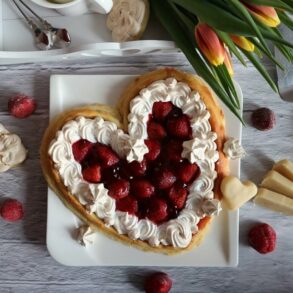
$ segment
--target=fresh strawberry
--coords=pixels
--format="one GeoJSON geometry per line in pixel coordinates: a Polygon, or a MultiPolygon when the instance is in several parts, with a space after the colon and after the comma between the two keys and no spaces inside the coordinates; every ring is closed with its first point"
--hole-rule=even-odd
{"type": "Polygon", "coordinates": [[[81,162],[86,156],[92,147],[93,145],[94,144],[84,139],[80,139],[72,145],[72,149],[74,157],[74,158],[77,162],[81,162]]]}
{"type": "Polygon", "coordinates": [[[149,152],[144,156],[146,160],[152,161],[156,159],[159,155],[161,150],[160,143],[158,141],[152,140],[145,140],[145,143],[149,150],[149,152]]]}
{"type": "Polygon", "coordinates": [[[170,140],[167,145],[166,152],[166,159],[173,162],[178,162],[183,159],[181,155],[183,150],[182,141],[170,140]]]}
{"type": "Polygon", "coordinates": [[[21,204],[18,200],[12,199],[6,199],[2,204],[0,211],[0,213],[3,219],[7,221],[14,222],[19,220],[23,218],[24,214],[22,203],[21,204]]]}
{"type": "Polygon", "coordinates": [[[101,178],[101,167],[97,164],[89,166],[88,166],[82,170],[83,179],[91,183],[96,183],[100,182],[101,178]]]}
{"type": "Polygon", "coordinates": [[[147,214],[148,219],[152,221],[157,224],[165,220],[168,216],[168,206],[165,200],[160,198],[152,197],[150,200],[149,204],[149,208],[147,214]]]}
{"type": "Polygon", "coordinates": [[[137,197],[140,198],[146,198],[150,197],[154,194],[155,190],[155,188],[148,180],[142,179],[136,179],[131,182],[131,193],[137,197]]]}
{"type": "Polygon", "coordinates": [[[198,164],[192,164],[186,160],[178,167],[177,178],[180,180],[184,183],[188,183],[193,179],[194,179],[199,169],[197,165],[198,164]]]}
{"type": "Polygon", "coordinates": [[[13,116],[17,118],[25,118],[31,115],[36,109],[37,105],[35,101],[35,100],[30,97],[23,95],[18,95],[11,98],[10,99],[8,103],[8,110],[12,116],[13,116]]]}
{"type": "Polygon", "coordinates": [[[167,189],[169,188],[173,185],[176,180],[176,178],[173,172],[167,168],[163,169],[156,170],[153,174],[153,179],[157,188],[160,189],[167,189]]]}
{"type": "Polygon", "coordinates": [[[127,196],[127,197],[120,199],[116,201],[116,209],[120,211],[127,212],[130,214],[136,214],[138,210],[138,203],[136,199],[131,196],[127,196]]]}
{"type": "Polygon", "coordinates": [[[105,145],[101,144],[96,144],[95,147],[95,154],[101,164],[102,168],[107,168],[112,166],[118,163],[119,162],[119,158],[117,154],[109,147],[105,145]]]}
{"type": "Polygon", "coordinates": [[[187,197],[187,191],[181,184],[175,183],[171,188],[168,193],[168,196],[173,205],[178,209],[182,209],[184,207],[187,197]]]}
{"type": "Polygon", "coordinates": [[[276,244],[276,233],[274,229],[269,225],[264,223],[262,223],[255,226],[249,231],[248,238],[250,245],[257,251],[262,254],[270,253],[271,252],[275,250],[276,244]]]}
{"type": "Polygon", "coordinates": [[[181,140],[187,139],[190,137],[191,131],[190,122],[188,116],[184,115],[181,115],[183,116],[168,119],[167,124],[167,130],[170,135],[176,138],[183,139],[181,140]]]}
{"type": "Polygon", "coordinates": [[[147,126],[147,130],[149,139],[156,140],[160,140],[164,139],[167,135],[166,131],[162,125],[156,122],[152,121],[150,121],[147,126]]]}
{"type": "Polygon", "coordinates": [[[111,183],[110,184],[108,187],[109,192],[109,196],[110,196],[115,199],[121,199],[127,197],[129,194],[130,187],[130,183],[126,180],[122,179],[117,179],[111,183]]]}
{"type": "Polygon", "coordinates": [[[132,161],[134,162],[129,163],[128,168],[129,171],[132,176],[139,177],[144,175],[147,169],[147,163],[145,158],[142,162],[132,161]]]}
{"type": "Polygon", "coordinates": [[[163,121],[172,110],[173,106],[171,102],[164,102],[158,101],[160,102],[155,102],[153,105],[152,113],[155,119],[160,120],[158,121],[163,121]]]}
{"type": "Polygon", "coordinates": [[[144,286],[145,292],[146,293],[169,293],[172,287],[172,281],[169,276],[165,273],[159,272],[152,274],[146,278],[144,286]]]}

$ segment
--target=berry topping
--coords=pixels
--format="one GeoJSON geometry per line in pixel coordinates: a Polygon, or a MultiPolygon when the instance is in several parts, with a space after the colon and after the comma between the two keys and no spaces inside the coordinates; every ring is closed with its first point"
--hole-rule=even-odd
{"type": "Polygon", "coordinates": [[[193,179],[194,179],[196,175],[199,168],[198,167],[196,164],[192,164],[186,160],[179,166],[177,174],[179,180],[180,180],[184,183],[188,183],[193,179]]]}
{"type": "Polygon", "coordinates": [[[154,181],[157,188],[161,190],[170,188],[175,182],[176,180],[176,178],[173,172],[170,170],[166,168],[164,169],[160,169],[155,171],[153,178],[154,181]]]}
{"type": "Polygon", "coordinates": [[[264,131],[272,129],[276,124],[276,120],[275,113],[271,110],[267,108],[260,108],[258,109],[254,110],[251,116],[252,125],[259,130],[264,131]]]}
{"type": "Polygon", "coordinates": [[[1,215],[4,220],[12,222],[17,221],[23,218],[24,214],[22,203],[21,204],[18,200],[12,199],[6,199],[3,203],[1,207],[0,212],[1,215]]]}
{"type": "Polygon", "coordinates": [[[147,164],[145,159],[141,162],[134,161],[130,163],[129,162],[128,168],[131,174],[132,175],[138,177],[143,176],[145,173],[147,169],[147,164]]]}
{"type": "Polygon", "coordinates": [[[86,156],[90,150],[93,145],[94,144],[86,140],[82,139],[76,142],[72,145],[72,149],[74,157],[74,158],[77,162],[81,162],[86,156]]]}
{"type": "Polygon", "coordinates": [[[95,145],[95,153],[100,163],[103,168],[107,168],[112,166],[118,163],[119,162],[119,158],[117,154],[109,147],[105,145],[100,144],[96,144],[98,145],[95,145]]]}
{"type": "Polygon", "coordinates": [[[180,141],[171,140],[167,145],[166,153],[167,159],[174,162],[178,162],[183,159],[182,158],[181,156],[183,149],[182,142],[180,141]]]}
{"type": "Polygon", "coordinates": [[[168,196],[171,202],[177,209],[181,209],[184,207],[187,197],[187,191],[181,184],[175,183],[171,188],[168,193],[168,196]]]}
{"type": "Polygon", "coordinates": [[[173,106],[171,102],[164,102],[158,101],[160,102],[155,102],[153,105],[152,113],[154,118],[160,121],[163,121],[172,110],[173,108],[173,106]]]}
{"type": "Polygon", "coordinates": [[[120,211],[127,212],[130,214],[136,214],[138,210],[138,203],[136,199],[130,196],[123,198],[116,201],[116,209],[120,211]]]}
{"type": "Polygon", "coordinates": [[[168,216],[168,206],[165,200],[164,199],[152,197],[150,200],[149,204],[149,208],[147,214],[147,218],[157,224],[165,220],[168,216]]]}
{"type": "Polygon", "coordinates": [[[149,160],[150,161],[156,160],[159,155],[161,150],[160,143],[158,141],[152,140],[145,140],[145,143],[149,150],[149,152],[145,155],[145,159],[149,160]]]}
{"type": "Polygon", "coordinates": [[[187,139],[189,138],[191,133],[191,129],[189,120],[188,116],[184,115],[181,116],[173,118],[170,118],[167,122],[167,127],[168,133],[172,136],[176,138],[183,139],[187,139]]]}
{"type": "Polygon", "coordinates": [[[96,183],[100,182],[101,178],[101,167],[97,164],[89,166],[82,170],[83,179],[91,183],[96,183]]]}
{"type": "Polygon", "coordinates": [[[122,179],[118,179],[114,181],[108,186],[109,193],[109,197],[110,196],[115,199],[121,199],[127,197],[129,194],[130,187],[130,183],[126,180],[122,179]]]}
{"type": "Polygon", "coordinates": [[[160,124],[153,121],[150,121],[147,126],[147,130],[149,138],[153,140],[160,140],[164,139],[167,135],[167,134],[163,126],[160,124]]]}
{"type": "Polygon", "coordinates": [[[25,118],[29,116],[36,110],[36,105],[37,107],[35,100],[27,96],[23,95],[18,95],[11,98],[10,99],[8,103],[8,111],[9,111],[11,115],[17,118],[25,118]]]}
{"type": "Polygon", "coordinates": [[[172,285],[172,281],[166,273],[158,272],[152,274],[146,278],[144,286],[145,292],[146,293],[168,293],[171,289],[172,285]]]}
{"type": "Polygon", "coordinates": [[[154,186],[147,180],[145,179],[136,179],[138,180],[133,180],[131,184],[131,190],[132,194],[139,198],[146,198],[150,197],[154,194],[155,190],[154,186]]]}
{"type": "Polygon", "coordinates": [[[249,231],[248,240],[251,246],[257,251],[262,254],[270,253],[271,252],[275,250],[276,242],[276,232],[270,225],[263,223],[255,226],[249,231]]]}

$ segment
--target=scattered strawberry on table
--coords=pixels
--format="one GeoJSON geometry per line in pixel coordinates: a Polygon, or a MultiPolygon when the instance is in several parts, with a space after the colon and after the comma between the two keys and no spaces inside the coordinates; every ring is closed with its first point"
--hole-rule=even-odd
{"type": "Polygon", "coordinates": [[[257,251],[262,254],[266,254],[274,251],[276,247],[276,240],[277,238],[275,230],[269,225],[265,223],[261,223],[253,227],[249,232],[248,236],[248,240],[251,246],[257,251]]]}
{"type": "Polygon", "coordinates": [[[165,273],[161,272],[156,272],[158,273],[154,273],[147,277],[145,281],[145,287],[144,285],[145,291],[147,293],[169,293],[172,287],[172,281],[170,277],[165,273]]]}
{"type": "Polygon", "coordinates": [[[267,108],[260,108],[255,110],[254,110],[251,116],[251,121],[253,126],[259,130],[264,131],[270,130],[271,129],[275,127],[276,123],[276,118],[275,114],[271,109],[267,108]]]}
{"type": "Polygon", "coordinates": [[[2,204],[0,209],[0,213],[2,218],[7,221],[14,222],[19,220],[23,218],[24,214],[22,203],[15,199],[6,199],[2,204]]]}
{"type": "Polygon", "coordinates": [[[8,110],[11,115],[17,118],[25,118],[30,116],[31,114],[35,112],[37,105],[34,99],[28,96],[24,95],[17,95],[13,97],[8,101],[8,110]]]}

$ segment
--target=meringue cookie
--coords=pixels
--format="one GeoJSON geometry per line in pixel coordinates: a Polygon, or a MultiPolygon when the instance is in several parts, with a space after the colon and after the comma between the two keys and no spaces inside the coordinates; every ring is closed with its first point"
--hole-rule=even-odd
{"type": "Polygon", "coordinates": [[[17,165],[21,163],[26,159],[27,155],[27,151],[22,143],[20,138],[18,135],[10,133],[1,123],[0,126],[0,172],[4,172],[17,165]]]}

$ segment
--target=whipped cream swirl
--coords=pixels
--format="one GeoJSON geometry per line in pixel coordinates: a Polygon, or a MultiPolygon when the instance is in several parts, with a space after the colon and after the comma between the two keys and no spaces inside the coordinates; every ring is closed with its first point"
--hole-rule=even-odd
{"type": "Polygon", "coordinates": [[[210,115],[198,93],[194,91],[184,82],[178,82],[173,77],[165,80],[156,81],[140,91],[139,95],[131,101],[130,107],[128,135],[118,128],[113,122],[105,121],[101,118],[89,119],[83,117],[67,122],[57,134],[50,146],[49,153],[65,184],[71,193],[79,199],[80,203],[84,205],[89,213],[95,213],[108,226],[112,226],[121,234],[126,234],[132,239],[139,239],[148,242],[151,246],[170,245],[174,247],[185,248],[190,244],[192,237],[198,230],[197,225],[201,218],[215,215],[221,210],[219,201],[214,198],[213,190],[216,177],[215,164],[219,157],[216,144],[217,134],[211,131],[211,126],[209,122],[210,115]],[[153,105],[156,101],[171,102],[176,106],[181,108],[184,114],[188,115],[191,119],[190,123],[192,130],[192,139],[183,143],[183,149],[182,156],[192,163],[198,164],[201,170],[201,176],[190,186],[186,206],[179,214],[177,218],[158,225],[147,219],[140,219],[136,216],[116,210],[116,201],[108,195],[108,191],[103,183],[93,184],[83,181],[80,164],[74,160],[71,144],[80,139],[86,139],[92,142],[99,142],[111,146],[121,157],[126,158],[128,162],[135,161],[141,161],[148,149],[144,142],[147,137],[147,123],[149,115],[152,111],[153,105]]]}
{"type": "Polygon", "coordinates": [[[224,148],[223,150],[225,154],[228,158],[233,160],[236,159],[245,157],[246,153],[244,149],[241,145],[239,140],[235,138],[231,137],[224,143],[224,148]]]}

